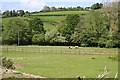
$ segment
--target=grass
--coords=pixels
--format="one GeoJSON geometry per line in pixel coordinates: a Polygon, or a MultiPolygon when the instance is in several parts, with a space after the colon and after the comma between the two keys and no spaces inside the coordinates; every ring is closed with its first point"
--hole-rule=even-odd
{"type": "Polygon", "coordinates": [[[57,21],[58,22],[66,19],[66,17],[64,16],[41,16],[38,18],[41,18],[43,20],[53,21],[57,21]]]}
{"type": "MultiPolygon", "coordinates": [[[[49,31],[50,30],[56,28],[56,26],[46,22],[44,22],[44,26],[45,30],[49,31]]],[[[8,22],[12,19],[14,18],[12,18],[2,18],[2,22],[6,29],[8,22]]],[[[54,18],[50,17],[49,18],[49,19],[46,18],[48,17],[44,18],[42,17],[43,20],[50,20],[51,21],[50,19],[54,20],[54,18]]],[[[30,19],[26,17],[20,17],[20,18],[25,20],[26,19],[30,19]]],[[[18,17],[13,17],[16,18],[18,17]]],[[[57,18],[56,17],[56,19],[57,19],[57,18]]]]}
{"type": "Polygon", "coordinates": [[[56,28],[58,27],[55,25],[49,24],[51,23],[44,22],[44,27],[46,31],[49,31],[56,28]]]}
{"type": "MultiPolygon", "coordinates": [[[[35,53],[17,52],[12,51],[6,52],[8,51],[3,51],[3,55],[9,58],[14,59],[12,60],[16,63],[14,64],[18,64],[22,67],[21,68],[17,68],[18,71],[26,72],[27,73],[31,73],[37,75],[43,76],[51,78],[67,78],[67,77],[71,78],[75,78],[79,75],[80,76],[86,76],[90,78],[94,78],[98,76],[98,74],[99,74],[103,73],[104,67],[107,66],[108,70],[112,72],[111,73],[108,77],[114,77],[117,72],[118,68],[118,66],[117,61],[111,61],[113,60],[109,59],[109,56],[117,56],[117,54],[112,54],[106,55],[108,54],[100,55],[77,55],[59,54],[55,54],[51,52],[47,54],[41,53],[35,53]],[[91,59],[94,58],[96,59],[91,59]]],[[[67,47],[62,46],[64,47],[57,46],[59,47],[43,46],[21,46],[19,47],[30,48],[52,48],[56,49],[61,48],[66,48],[67,50],[67,47]]],[[[101,50],[101,48],[97,48],[99,50],[101,50]]],[[[83,48],[86,49],[91,49],[89,48],[83,48]]],[[[92,48],[95,49],[97,49],[96,48],[92,48]]],[[[104,50],[106,50],[105,48],[104,50]]]]}
{"type": "Polygon", "coordinates": [[[26,19],[30,19],[26,17],[9,17],[7,18],[2,18],[2,22],[5,27],[7,27],[8,22],[12,19],[15,18],[20,18],[24,20],[26,19]]]}
{"type": "MultiPolygon", "coordinates": [[[[38,16],[39,18],[43,20],[45,30],[48,31],[52,30],[53,29],[58,27],[61,22],[62,21],[63,21],[67,18],[64,16],[55,16],[57,17],[53,16],[38,16]],[[51,24],[54,23],[55,23],[55,25],[51,24]],[[51,23],[51,21],[52,21],[52,22],[51,23]]],[[[4,28],[6,28],[9,21],[14,18],[19,18],[17,17],[11,17],[7,18],[2,18],[2,22],[4,26],[4,28]]],[[[32,16],[28,17],[18,17],[24,20],[27,19],[33,18],[35,16],[32,16]]]]}
{"type": "Polygon", "coordinates": [[[42,12],[31,14],[32,15],[55,15],[53,14],[58,15],[56,14],[60,15],[73,14],[87,14],[89,12],[87,11],[58,11],[56,12],[42,12]]]}
{"type": "MultiPolygon", "coordinates": [[[[34,45],[30,46],[32,45],[24,46],[10,46],[6,45],[5,47],[5,45],[2,47],[14,48],[18,48],[31,49],[31,50],[34,49],[32,50],[37,49],[61,49],[70,50],[69,47],[70,46],[40,46],[34,45]]],[[[100,51],[113,52],[118,53],[118,48],[105,48],[91,47],[79,47],[79,49],[75,49],[74,46],[72,50],[86,50],[90,51],[91,50],[96,51],[100,51]]]]}

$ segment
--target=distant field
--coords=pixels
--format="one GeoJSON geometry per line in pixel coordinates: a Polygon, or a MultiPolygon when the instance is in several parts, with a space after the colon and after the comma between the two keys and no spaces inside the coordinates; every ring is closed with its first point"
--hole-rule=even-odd
{"type": "MultiPolygon", "coordinates": [[[[44,26],[45,30],[49,31],[50,30],[56,28],[56,26],[46,22],[42,22],[44,23],[44,26]]],[[[8,22],[11,21],[9,20],[14,18],[12,18],[2,18],[2,22],[6,29],[8,22]]],[[[55,21],[57,18],[54,20],[54,18],[50,17],[49,18],[45,17],[39,17],[44,21],[49,21],[47,20],[52,21],[50,20],[55,21]]],[[[31,18],[23,17],[18,17],[20,18],[26,20],[24,19],[29,19],[31,18]]],[[[17,17],[13,17],[16,18],[17,18],[17,17]]],[[[59,17],[58,19],[60,19],[59,17]]],[[[58,20],[58,22],[59,22],[59,21],[58,20]]]]}
{"type": "MultiPolygon", "coordinates": [[[[114,77],[117,72],[118,68],[118,62],[108,58],[111,56],[111,57],[115,57],[118,55],[116,54],[112,54],[94,55],[76,55],[60,54],[56,54],[51,52],[45,53],[23,52],[9,51],[3,50],[3,55],[9,58],[13,59],[13,60],[17,66],[18,66],[16,70],[28,73],[32,73],[33,74],[42,76],[52,78],[67,78],[67,77],[71,78],[75,78],[79,75],[80,76],[86,76],[90,78],[94,78],[98,76],[98,74],[99,74],[103,73],[105,65],[106,67],[107,65],[108,71],[112,72],[107,76],[110,77],[114,77]],[[92,59],[93,58],[95,59],[92,59]]],[[[25,48],[29,48],[29,50],[34,49],[32,48],[41,49],[68,49],[68,47],[62,46],[28,46],[20,46],[18,47],[25,48]]],[[[91,50],[89,49],[105,50],[110,50],[112,51],[117,49],[95,48],[82,48],[80,49],[84,49],[91,50]]],[[[16,46],[8,46],[10,47],[19,48],[16,46]]]]}
{"type": "Polygon", "coordinates": [[[24,20],[26,19],[30,19],[26,17],[10,17],[8,18],[2,18],[2,22],[5,27],[6,27],[9,21],[14,18],[20,18],[24,20]]]}
{"type": "Polygon", "coordinates": [[[42,12],[31,14],[32,15],[54,15],[52,14],[58,15],[56,14],[60,15],[73,14],[87,14],[89,12],[87,11],[58,11],[56,12],[42,12]]]}
{"type": "Polygon", "coordinates": [[[39,18],[43,20],[54,21],[58,22],[66,19],[66,16],[38,16],[39,18]]]}

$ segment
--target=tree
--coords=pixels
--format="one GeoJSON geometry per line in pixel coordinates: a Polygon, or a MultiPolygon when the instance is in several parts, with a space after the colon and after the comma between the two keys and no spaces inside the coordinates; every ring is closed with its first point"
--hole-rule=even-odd
{"type": "Polygon", "coordinates": [[[44,12],[49,12],[50,11],[50,7],[48,6],[44,6],[42,10],[44,12]]]}
{"type": "Polygon", "coordinates": [[[3,43],[8,44],[19,44],[17,45],[22,44],[28,44],[30,40],[29,40],[31,36],[31,32],[29,26],[28,27],[28,22],[21,20],[23,19],[17,18],[12,18],[8,23],[7,27],[8,26],[4,31],[3,34],[3,43]]]}
{"type": "Polygon", "coordinates": [[[77,43],[83,44],[87,46],[99,46],[103,47],[101,46],[105,47],[105,45],[108,38],[109,40],[108,35],[107,24],[107,20],[106,22],[105,17],[103,13],[102,15],[100,11],[90,11],[89,14],[82,16],[80,16],[80,20],[77,25],[75,29],[74,28],[74,32],[71,37],[72,42],[77,43]]]}
{"type": "Polygon", "coordinates": [[[66,38],[62,36],[57,29],[54,29],[50,31],[45,34],[45,41],[49,43],[60,42],[68,42],[64,39],[66,38]]]}
{"type": "Polygon", "coordinates": [[[50,9],[50,11],[56,11],[56,9],[53,5],[50,9]]]}
{"type": "Polygon", "coordinates": [[[34,19],[29,21],[29,26],[33,33],[34,34],[38,33],[36,34],[40,33],[41,35],[41,33],[45,34],[46,30],[45,32],[43,25],[44,27],[43,21],[39,18],[34,18],[34,19]]]}
{"type": "Polygon", "coordinates": [[[118,19],[119,15],[118,11],[119,13],[118,2],[113,2],[115,1],[111,2],[107,1],[109,0],[105,0],[103,4],[104,6],[102,10],[102,12],[104,15],[107,22],[108,27],[107,25],[108,31],[109,41],[106,43],[107,47],[113,47],[114,45],[114,48],[116,44],[116,47],[120,47],[117,45],[119,45],[118,40],[119,42],[119,37],[116,35],[119,35],[119,26],[118,28],[119,24],[119,17],[118,19]],[[111,44],[109,46],[109,43],[113,43],[111,44]]]}
{"type": "Polygon", "coordinates": [[[45,41],[45,36],[42,32],[41,34],[34,34],[32,38],[32,43],[37,44],[43,44],[45,41]]]}
{"type": "Polygon", "coordinates": [[[13,17],[13,13],[14,12],[10,11],[10,16],[13,17]]]}
{"type": "Polygon", "coordinates": [[[74,32],[74,30],[76,27],[80,19],[79,20],[79,15],[75,14],[77,15],[69,15],[67,16],[65,25],[60,29],[60,31],[63,37],[64,36],[68,42],[71,42],[70,37],[71,39],[71,36],[74,32]]]}
{"type": "Polygon", "coordinates": [[[30,16],[30,12],[26,11],[25,14],[26,17],[30,16]]]}
{"type": "Polygon", "coordinates": [[[24,10],[19,10],[17,11],[20,17],[21,15],[21,18],[24,14],[25,16],[25,14],[24,10]]]}
{"type": "Polygon", "coordinates": [[[99,12],[93,11],[89,14],[89,19],[87,20],[89,20],[86,24],[88,23],[90,25],[87,26],[88,30],[87,28],[88,31],[87,32],[90,36],[91,39],[88,39],[91,41],[88,43],[96,44],[94,45],[99,46],[99,44],[100,38],[101,38],[108,35],[107,24],[106,25],[107,21],[103,18],[105,17],[99,12]]]}
{"type": "Polygon", "coordinates": [[[18,15],[17,13],[14,9],[12,15],[13,13],[13,17],[19,16],[18,15]]]}
{"type": "Polygon", "coordinates": [[[78,9],[76,10],[85,10],[81,7],[79,6],[75,7],[78,9]]]}
{"type": "Polygon", "coordinates": [[[102,3],[96,3],[92,5],[91,8],[91,9],[96,10],[96,9],[100,9],[104,6],[103,5],[102,3]]]}
{"type": "Polygon", "coordinates": [[[9,10],[5,10],[7,11],[3,12],[3,16],[8,17],[10,16],[10,14],[9,10]]]}

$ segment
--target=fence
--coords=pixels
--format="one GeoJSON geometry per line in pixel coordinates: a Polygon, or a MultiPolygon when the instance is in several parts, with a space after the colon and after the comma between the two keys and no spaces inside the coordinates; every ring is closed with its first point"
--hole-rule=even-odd
{"type": "Polygon", "coordinates": [[[5,51],[9,52],[10,51],[19,52],[34,53],[47,53],[51,54],[49,53],[62,54],[78,54],[78,55],[82,54],[86,55],[84,54],[92,55],[107,54],[117,54],[118,52],[118,50],[117,49],[113,50],[108,49],[110,50],[97,49],[93,49],[79,48],[77,49],[73,48],[75,49],[64,48],[66,49],[62,48],[45,48],[33,47],[35,48],[31,47],[3,47],[2,50],[5,51]]]}

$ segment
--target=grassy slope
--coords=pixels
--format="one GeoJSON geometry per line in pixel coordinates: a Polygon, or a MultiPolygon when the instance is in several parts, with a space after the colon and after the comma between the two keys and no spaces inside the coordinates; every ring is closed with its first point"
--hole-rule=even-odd
{"type": "MultiPolygon", "coordinates": [[[[57,12],[43,12],[32,14],[30,15],[42,15],[55,14],[85,14],[89,12],[87,11],[59,11],[57,12]]],[[[66,16],[36,16],[36,17],[38,17],[42,19],[43,21],[47,21],[58,22],[57,28],[58,26],[59,28],[59,22],[60,24],[62,20],[63,22],[66,18],[66,16]]],[[[44,22],[45,27],[44,25],[45,30],[47,30],[48,31],[53,29],[57,27],[56,26],[51,24],[52,23],[46,22],[44,22]]],[[[10,20],[11,19],[13,18],[2,18],[2,22],[5,27],[6,27],[8,23],[10,20]]],[[[18,17],[24,19],[29,19],[29,18],[25,17],[18,17]]],[[[30,19],[31,17],[35,17],[35,16],[31,16],[30,19]]],[[[16,18],[15,16],[14,18],[16,18]]]]}
{"type": "MultiPolygon", "coordinates": [[[[56,26],[49,24],[51,23],[44,22],[44,26],[45,30],[50,30],[55,28],[56,26]]],[[[9,20],[13,18],[4,18],[3,17],[2,22],[6,29],[8,22],[11,21],[9,20]]],[[[22,19],[27,19],[29,18],[23,17],[19,17],[22,19]]],[[[16,17],[15,16],[15,18],[16,18],[16,17]]],[[[44,20],[45,20],[45,19],[44,18],[44,20]]]]}
{"type": "Polygon", "coordinates": [[[44,26],[45,30],[49,31],[57,27],[57,26],[44,22],[44,26]]]}
{"type": "MultiPolygon", "coordinates": [[[[23,67],[21,68],[17,68],[17,70],[24,72],[31,73],[42,76],[49,77],[53,77],[62,78],[69,77],[73,78],[77,76],[78,75],[83,76],[87,76],[92,78],[93,77],[97,77],[98,75],[99,74],[103,72],[105,65],[108,67],[109,71],[113,72],[108,76],[110,77],[114,77],[118,69],[117,66],[117,61],[113,61],[108,58],[110,56],[117,56],[117,54],[112,54],[106,55],[108,54],[102,55],[75,55],[59,54],[47,53],[49,54],[40,53],[36,53],[14,52],[9,52],[3,51],[3,55],[8,57],[9,58],[13,59],[15,63],[20,65],[23,67]],[[96,59],[90,59],[94,57],[96,59]],[[21,58],[23,59],[20,59],[21,58]]],[[[57,47],[43,46],[37,47],[39,46],[33,46],[32,47],[37,48],[52,48],[54,49],[65,48],[67,49],[69,47],[57,47]]],[[[91,48],[94,49],[100,50],[102,49],[100,48],[91,48]]],[[[104,48],[101,50],[108,50],[104,48]]],[[[25,47],[30,47],[32,46],[24,46],[25,47]]],[[[86,49],[88,48],[83,48],[86,49]]],[[[22,45],[21,47],[23,47],[22,45]]]]}

